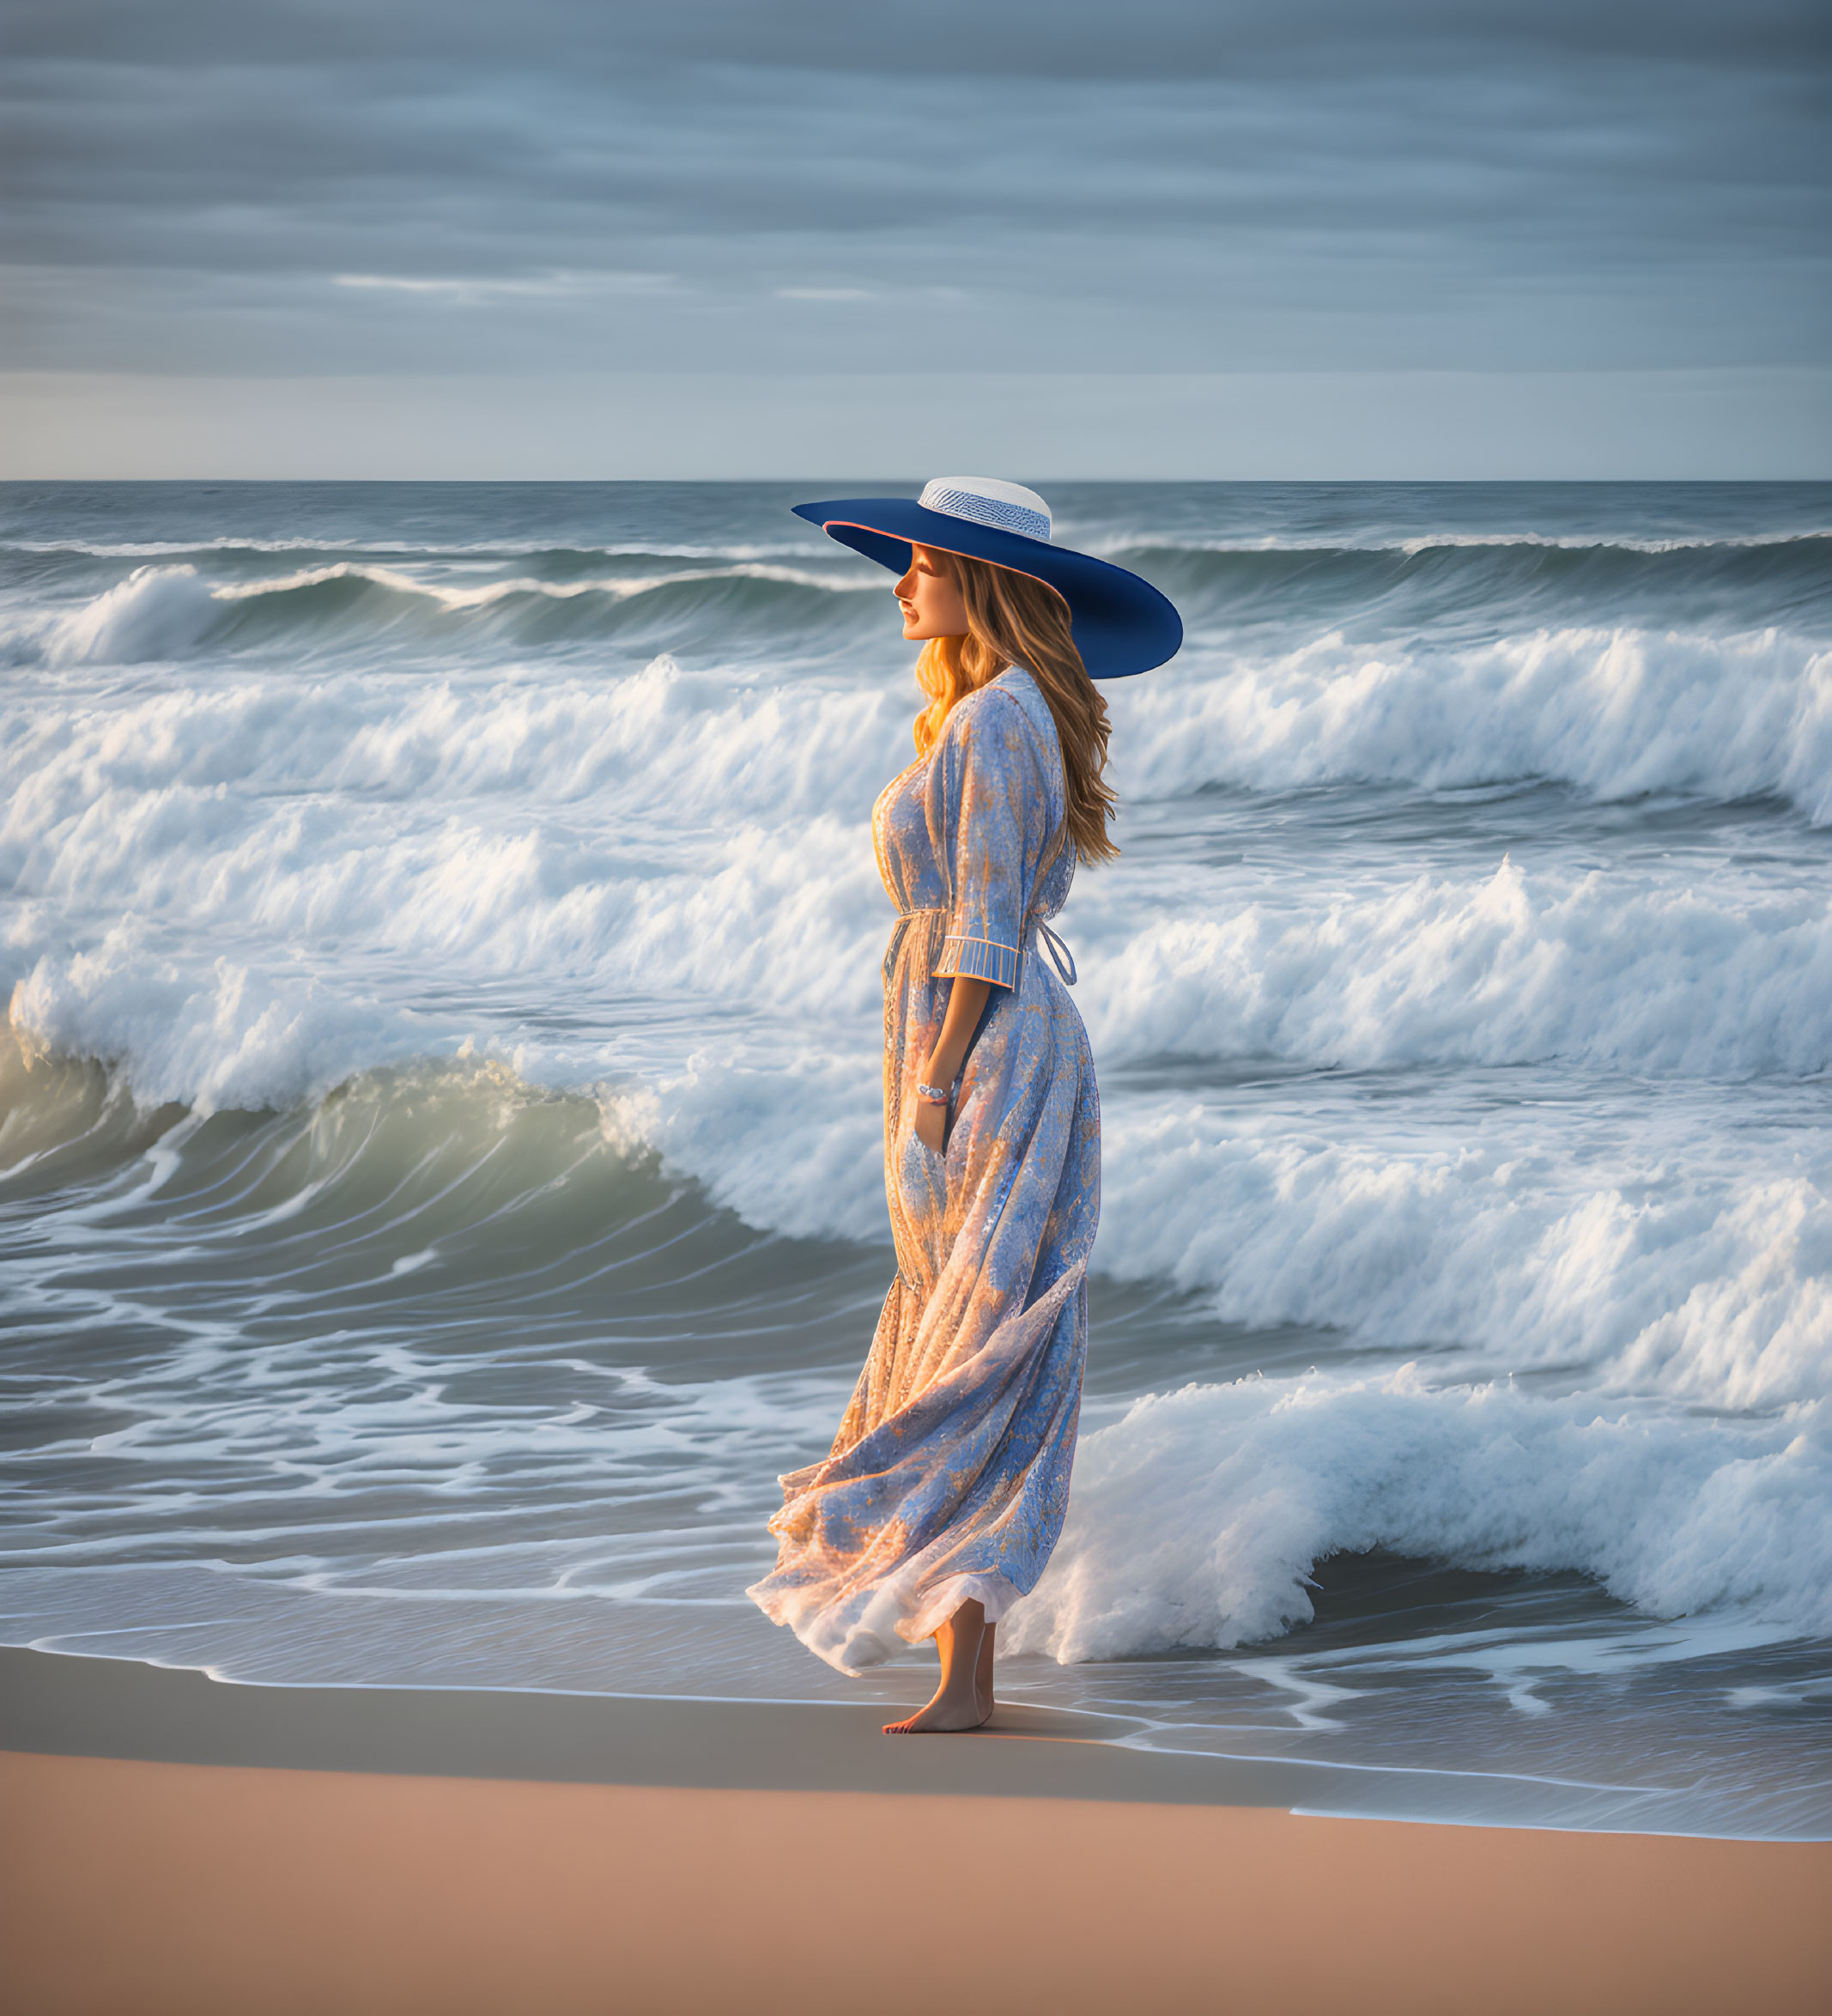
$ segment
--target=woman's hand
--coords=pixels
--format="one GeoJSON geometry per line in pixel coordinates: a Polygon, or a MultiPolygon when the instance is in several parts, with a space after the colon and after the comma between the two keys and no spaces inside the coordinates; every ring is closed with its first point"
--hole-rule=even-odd
{"type": "Polygon", "coordinates": [[[913,1131],[924,1145],[937,1154],[944,1152],[946,1126],[949,1108],[919,1097],[916,1106],[913,1131]]]}
{"type": "MultiPolygon", "coordinates": [[[[951,1087],[960,1072],[992,984],[973,977],[956,977],[951,981],[949,1003],[940,1033],[918,1074],[921,1082],[937,1087],[951,1087]]],[[[913,1126],[918,1139],[937,1153],[943,1152],[949,1108],[918,1096],[913,1126]]]]}

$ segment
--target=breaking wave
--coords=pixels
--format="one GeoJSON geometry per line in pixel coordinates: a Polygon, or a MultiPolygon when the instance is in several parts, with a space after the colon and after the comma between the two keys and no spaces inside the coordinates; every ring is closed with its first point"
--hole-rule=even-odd
{"type": "Polygon", "coordinates": [[[1505,1384],[1441,1388],[1408,1367],[1377,1378],[1254,1379],[1151,1396],[1080,1444],[1069,1522],[1042,1583],[1006,1627],[1010,1646],[1072,1661],[1263,1641],[1311,1618],[1310,1570],[1329,1555],[1385,1548],[1474,1569],[1579,1570],[1647,1613],[1668,1617],[1736,1613],[1804,1634],[1832,1630],[1832,1456],[1817,1404],[1775,1424],[1707,1423],[1583,1397],[1533,1400],[1505,1384]]]}
{"type": "Polygon", "coordinates": [[[1819,823],[1832,821],[1832,651],[1774,630],[1730,637],[1627,629],[1565,628],[1460,647],[1370,648],[1332,634],[1276,656],[1235,655],[1224,666],[1175,665],[1126,702],[1132,736],[1122,773],[1130,788],[1157,797],[1216,782],[1277,792],[1347,778],[1442,787],[1531,778],[1558,779],[1604,799],[1680,791],[1728,801],[1770,794],[1788,798],[1819,823]]]}
{"type": "Polygon", "coordinates": [[[803,569],[759,561],[566,580],[524,576],[474,585],[429,584],[373,563],[337,562],[275,579],[213,584],[191,564],[143,567],[79,609],[16,628],[2,647],[15,664],[129,664],[181,659],[207,653],[416,643],[423,648],[464,641],[477,633],[522,647],[615,641],[628,633],[697,628],[709,619],[782,624],[820,621],[832,597],[878,583],[828,581],[803,569]]]}
{"type": "MultiPolygon", "coordinates": [[[[129,663],[187,658],[198,653],[445,644],[486,640],[534,646],[614,641],[634,632],[790,635],[839,624],[862,639],[861,616],[889,584],[881,572],[815,546],[443,549],[386,548],[355,557],[329,543],[298,549],[247,542],[213,548],[145,549],[149,561],[79,604],[0,631],[0,651],[16,663],[129,663]],[[290,550],[300,564],[280,576],[259,570],[290,550]]],[[[1179,603],[1198,643],[1273,628],[1319,634],[1347,624],[1360,636],[1406,638],[1423,628],[1469,632],[1472,641],[1532,631],[1677,629],[1711,635],[1775,629],[1822,640],[1832,637],[1832,534],[1783,539],[1621,545],[1526,538],[1414,539],[1385,546],[1310,547],[1120,543],[1111,556],[1157,580],[1179,603]]],[[[90,559],[135,557],[142,549],[94,550],[90,559]]]]}

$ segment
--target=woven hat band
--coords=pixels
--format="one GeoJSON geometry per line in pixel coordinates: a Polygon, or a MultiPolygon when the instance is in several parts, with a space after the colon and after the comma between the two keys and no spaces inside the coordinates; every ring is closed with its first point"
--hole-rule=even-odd
{"type": "Polygon", "coordinates": [[[990,478],[934,478],[926,484],[918,501],[923,508],[1047,543],[1052,537],[1052,518],[1042,497],[1022,486],[990,478]]]}

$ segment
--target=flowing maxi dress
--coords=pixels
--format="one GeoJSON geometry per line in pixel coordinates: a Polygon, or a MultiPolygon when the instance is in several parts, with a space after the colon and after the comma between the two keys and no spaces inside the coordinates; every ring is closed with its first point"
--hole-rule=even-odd
{"type": "Polygon", "coordinates": [[[1086,1270],[1099,1212],[1099,1107],[1088,1036],[1062,977],[1038,954],[1040,933],[1059,956],[1045,920],[1060,910],[1075,869],[1059,744],[1048,706],[1030,672],[1016,665],[954,706],[932,750],[887,786],[873,811],[874,839],[880,873],[899,913],[885,958],[885,1179],[897,1266],[866,1362],[828,1458],[780,1479],[785,1503],[769,1523],[780,1543],[776,1569],[747,1592],[769,1616],[842,1673],[853,1673],[925,1637],[971,1598],[995,1621],[1038,1581],[1059,1534],[1067,1503],[1086,1350],[1086,1270]],[[955,975],[994,983],[960,1079],[944,1154],[926,1148],[913,1131],[920,1070],[941,1028],[955,975]]]}

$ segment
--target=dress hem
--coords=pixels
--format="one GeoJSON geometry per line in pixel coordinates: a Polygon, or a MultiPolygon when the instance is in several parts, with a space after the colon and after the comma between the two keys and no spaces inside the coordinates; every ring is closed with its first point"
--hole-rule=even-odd
{"type": "Polygon", "coordinates": [[[859,1678],[869,1668],[883,1664],[899,1649],[899,1643],[919,1645],[968,1600],[981,1601],[989,1624],[999,1622],[1024,1594],[1001,1570],[950,1574],[914,1598],[907,1598],[895,1582],[881,1585],[845,1626],[832,1628],[832,1612],[804,1612],[802,1606],[762,1582],[744,1592],[777,1625],[792,1630],[808,1650],[848,1678],[859,1678]],[[888,1614],[907,1606],[907,1617],[888,1614]]]}
{"type": "Polygon", "coordinates": [[[925,1593],[914,1617],[896,1625],[899,1636],[913,1644],[926,1640],[966,1602],[978,1600],[983,1606],[987,1624],[998,1623],[1023,1594],[1000,1570],[982,1573],[965,1573],[947,1576],[925,1593]]]}

